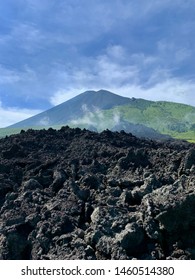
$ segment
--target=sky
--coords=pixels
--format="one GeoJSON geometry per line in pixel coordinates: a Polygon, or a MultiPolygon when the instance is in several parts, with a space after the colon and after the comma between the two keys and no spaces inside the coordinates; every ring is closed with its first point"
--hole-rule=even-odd
{"type": "Polygon", "coordinates": [[[46,110],[71,98],[87,90],[96,90],[105,89],[123,96],[148,99],[149,100],[165,100],[187,104],[195,106],[195,7],[194,0],[84,0],[0,0],[0,127],[4,127],[46,110]]]}

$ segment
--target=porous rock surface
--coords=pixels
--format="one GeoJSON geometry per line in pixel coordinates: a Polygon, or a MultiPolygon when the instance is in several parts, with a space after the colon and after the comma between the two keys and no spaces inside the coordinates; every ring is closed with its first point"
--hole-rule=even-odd
{"type": "Polygon", "coordinates": [[[52,129],[39,131],[29,130],[0,140],[0,259],[84,259],[88,260],[103,259],[127,260],[132,259],[195,259],[195,146],[186,142],[172,140],[164,142],[139,139],[130,134],[106,131],[99,133],[65,127],[60,130],[56,131],[52,129]]]}

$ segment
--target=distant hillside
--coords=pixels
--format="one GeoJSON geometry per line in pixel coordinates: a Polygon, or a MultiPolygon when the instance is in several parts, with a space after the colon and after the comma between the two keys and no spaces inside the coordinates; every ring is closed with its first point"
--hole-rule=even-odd
{"type": "Polygon", "coordinates": [[[126,132],[130,132],[138,137],[143,137],[155,139],[167,139],[167,135],[174,138],[183,139],[191,142],[195,142],[195,107],[177,103],[161,101],[155,102],[142,99],[131,98],[123,97],[105,90],[101,90],[99,91],[87,91],[63,103],[37,115],[12,125],[7,128],[0,129],[0,137],[18,132],[22,129],[32,128],[37,129],[53,127],[53,128],[58,129],[62,126],[67,125],[74,127],[86,128],[95,131],[101,131],[107,129],[115,131],[125,130],[126,132]]]}
{"type": "Polygon", "coordinates": [[[195,142],[195,107],[190,106],[182,104],[175,103],[169,102],[156,102],[148,101],[141,99],[136,99],[133,104],[129,104],[122,106],[118,106],[112,109],[104,111],[105,117],[109,119],[110,117],[117,114],[121,117],[130,122],[136,124],[141,124],[146,126],[152,128],[158,132],[163,134],[167,134],[174,138],[183,139],[187,140],[191,142],[195,142]]]}
{"type": "Polygon", "coordinates": [[[139,137],[146,137],[153,139],[169,139],[168,135],[163,135],[159,133],[155,130],[154,129],[141,124],[134,124],[124,120],[120,120],[120,122],[113,127],[112,128],[111,130],[114,131],[120,131],[125,130],[123,131],[131,133],[139,137]]]}

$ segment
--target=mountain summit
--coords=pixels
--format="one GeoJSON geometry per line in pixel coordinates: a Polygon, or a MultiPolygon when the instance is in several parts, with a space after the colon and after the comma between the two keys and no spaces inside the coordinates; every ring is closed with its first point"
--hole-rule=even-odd
{"type": "Polygon", "coordinates": [[[33,126],[41,126],[45,125],[48,126],[57,125],[61,125],[66,124],[71,121],[81,117],[87,112],[93,112],[99,110],[103,110],[110,109],[114,107],[130,103],[134,99],[123,97],[105,90],[100,90],[98,91],[87,91],[82,93],[75,97],[52,108],[48,110],[27,119],[14,124],[8,127],[19,128],[23,128],[33,126]]]}

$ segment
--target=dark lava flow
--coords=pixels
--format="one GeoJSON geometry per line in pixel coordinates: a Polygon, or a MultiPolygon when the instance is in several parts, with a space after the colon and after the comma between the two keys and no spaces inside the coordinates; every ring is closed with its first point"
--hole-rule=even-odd
{"type": "Polygon", "coordinates": [[[0,139],[0,259],[87,259],[154,259],[195,259],[195,146],[186,142],[172,140],[164,142],[140,139],[124,132],[112,132],[107,130],[100,133],[92,132],[75,128],[64,127],[60,130],[56,131],[52,129],[36,131],[32,130],[23,131],[19,134],[0,139]]]}

